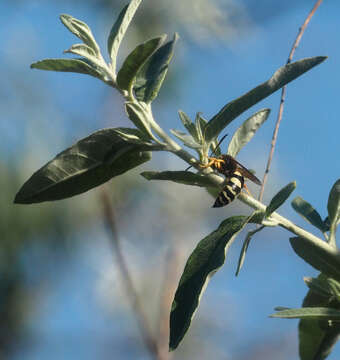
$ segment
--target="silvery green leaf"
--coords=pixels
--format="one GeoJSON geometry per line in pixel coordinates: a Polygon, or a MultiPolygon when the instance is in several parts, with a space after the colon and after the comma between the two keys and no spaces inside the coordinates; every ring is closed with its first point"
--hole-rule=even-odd
{"type": "Polygon", "coordinates": [[[142,104],[138,103],[130,102],[126,102],[125,105],[126,111],[128,115],[129,118],[139,130],[143,132],[144,136],[149,139],[153,139],[155,137],[154,136],[151,130],[148,119],[144,110],[142,107],[142,104]]]}
{"type": "Polygon", "coordinates": [[[330,225],[331,228],[339,223],[340,219],[340,179],[338,179],[334,184],[329,194],[328,202],[327,206],[328,210],[330,225]]]}
{"type": "Polygon", "coordinates": [[[329,231],[328,230],[322,219],[320,215],[312,205],[306,201],[301,197],[297,196],[299,197],[294,198],[291,204],[295,211],[311,224],[313,225],[323,232],[329,231]]]}
{"type": "Polygon", "coordinates": [[[288,198],[295,189],[296,187],[296,183],[297,182],[293,181],[281,189],[272,199],[270,203],[267,207],[265,214],[266,217],[270,216],[273,212],[277,210],[288,198]]]}
{"type": "Polygon", "coordinates": [[[189,171],[164,171],[160,172],[152,171],[147,171],[140,174],[148,180],[165,180],[174,182],[186,185],[190,185],[202,187],[212,187],[216,185],[209,176],[197,174],[198,173],[193,173],[189,171]]]}
{"type": "Polygon", "coordinates": [[[45,59],[31,64],[31,68],[34,68],[44,70],[66,72],[71,72],[87,74],[98,78],[106,82],[104,75],[99,71],[99,69],[93,66],[88,62],[83,59],[45,59]]]}
{"type": "Polygon", "coordinates": [[[98,45],[95,40],[91,31],[87,24],[75,18],[70,15],[65,14],[61,14],[60,17],[61,22],[76,36],[79,38],[94,51],[97,56],[101,55],[100,54],[100,50],[98,45]]]}
{"type": "Polygon", "coordinates": [[[303,74],[315,66],[326,60],[327,57],[323,56],[303,59],[289,64],[279,68],[269,80],[261,84],[247,93],[232,101],[223,107],[208,123],[206,129],[206,142],[218,136],[227,125],[237,117],[252,106],[270,95],[282,87],[303,74]]]}
{"type": "Polygon", "coordinates": [[[270,113],[270,109],[264,109],[257,112],[247,119],[237,130],[234,134],[229,144],[227,153],[233,157],[236,157],[239,152],[252,138],[256,132],[267,119],[270,113]]]}
{"type": "Polygon", "coordinates": [[[179,113],[180,118],[184,126],[188,131],[197,143],[198,142],[198,138],[196,129],[195,125],[191,120],[184,112],[180,110],[179,113]]]}
{"type": "Polygon", "coordinates": [[[147,41],[139,45],[128,55],[123,64],[117,75],[117,84],[119,87],[121,89],[130,91],[134,82],[138,72],[146,61],[156,50],[164,41],[167,35],[162,35],[164,36],[154,38],[147,41]]]}
{"type": "Polygon", "coordinates": [[[83,44],[74,44],[68,49],[63,52],[66,53],[70,53],[81,56],[82,57],[90,59],[92,61],[96,61],[98,60],[96,55],[93,49],[88,46],[89,45],[83,44]]]}
{"type": "Polygon", "coordinates": [[[27,204],[58,200],[74,196],[85,192],[106,182],[112,178],[121,174],[151,159],[151,153],[143,151],[144,145],[140,146],[128,141],[123,140],[119,137],[114,129],[104,129],[98,131],[79,141],[67,149],[63,151],[37,171],[26,181],[17,194],[14,203],[27,204]]]}
{"type": "Polygon", "coordinates": [[[195,149],[200,149],[202,146],[195,141],[191,135],[190,135],[174,129],[171,129],[170,132],[183,142],[184,145],[190,148],[195,149]]]}
{"type": "Polygon", "coordinates": [[[297,309],[290,309],[279,311],[269,316],[275,318],[282,318],[293,319],[300,318],[298,319],[321,320],[331,320],[340,321],[340,310],[326,307],[305,307],[297,309]]]}
{"type": "Polygon", "coordinates": [[[116,21],[112,27],[108,39],[108,50],[111,60],[111,66],[114,72],[116,71],[116,64],[118,51],[123,38],[130,23],[134,15],[142,0],[132,0],[129,4],[124,7],[120,13],[116,21]]]}
{"type": "Polygon", "coordinates": [[[139,71],[135,80],[134,86],[134,90],[137,100],[147,103],[151,103],[157,96],[159,92],[168,70],[169,64],[173,56],[174,51],[174,47],[176,43],[178,38],[178,34],[175,34],[172,40],[159,47],[149,58],[142,67],[139,71]]]}
{"type": "Polygon", "coordinates": [[[291,237],[290,240],[291,245],[296,254],[299,256],[316,269],[328,276],[340,282],[340,254],[338,250],[324,242],[315,243],[301,237],[291,237]]]}
{"type": "Polygon", "coordinates": [[[211,278],[225,262],[227,252],[237,235],[243,228],[247,222],[249,217],[245,216],[234,216],[223,221],[217,229],[200,241],[188,259],[182,275],[172,304],[170,316],[170,336],[169,345],[170,351],[176,349],[188,330],[192,321],[194,315],[197,310],[202,295],[205,290],[208,283],[211,278]]]}

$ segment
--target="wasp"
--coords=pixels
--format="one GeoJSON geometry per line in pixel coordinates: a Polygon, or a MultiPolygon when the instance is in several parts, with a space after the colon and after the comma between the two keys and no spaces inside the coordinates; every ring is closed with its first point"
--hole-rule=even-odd
{"type": "Polygon", "coordinates": [[[244,187],[249,193],[248,187],[247,189],[245,182],[245,177],[252,181],[258,185],[261,185],[261,181],[245,167],[237,161],[231,156],[226,154],[223,154],[218,157],[208,157],[209,162],[205,165],[200,166],[204,168],[211,167],[216,170],[220,173],[225,176],[227,181],[225,186],[219,194],[213,206],[214,207],[222,207],[232,202],[240,193],[244,187]]]}

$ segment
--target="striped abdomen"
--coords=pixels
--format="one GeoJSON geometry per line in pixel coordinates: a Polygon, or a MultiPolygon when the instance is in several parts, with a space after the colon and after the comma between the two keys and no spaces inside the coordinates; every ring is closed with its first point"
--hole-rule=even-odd
{"type": "Polygon", "coordinates": [[[240,172],[239,171],[235,171],[229,178],[229,179],[226,185],[223,189],[219,194],[213,206],[214,207],[221,207],[226,205],[230,203],[239,195],[241,191],[244,186],[244,178],[240,172]]]}

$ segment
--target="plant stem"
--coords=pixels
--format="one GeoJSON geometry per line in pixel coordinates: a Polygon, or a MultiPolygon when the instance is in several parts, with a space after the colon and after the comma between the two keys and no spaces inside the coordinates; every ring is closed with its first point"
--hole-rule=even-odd
{"type": "MultiPolygon", "coordinates": [[[[283,112],[287,85],[282,87],[279,110],[277,120],[273,134],[271,143],[271,147],[267,163],[265,172],[263,178],[260,193],[258,198],[261,202],[263,197],[264,192],[264,188],[266,184],[274,153],[277,139],[279,127],[282,119],[283,112]]],[[[323,0],[318,0],[300,28],[291,50],[286,64],[290,63],[292,59],[296,49],[298,46],[305,30],[312,17],[323,0]]]]}

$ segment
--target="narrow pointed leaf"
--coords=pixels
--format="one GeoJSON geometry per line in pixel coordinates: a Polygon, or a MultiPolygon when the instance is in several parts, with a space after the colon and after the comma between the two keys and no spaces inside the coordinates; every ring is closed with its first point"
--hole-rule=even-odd
{"type": "Polygon", "coordinates": [[[129,118],[139,130],[143,133],[146,138],[151,139],[153,138],[153,134],[149,125],[148,119],[145,114],[146,114],[141,104],[130,102],[126,102],[125,104],[125,108],[129,118]]]}
{"type": "Polygon", "coordinates": [[[104,75],[97,69],[93,67],[82,59],[46,59],[31,64],[31,68],[43,70],[55,71],[64,72],[71,72],[87,74],[101,79],[102,80],[104,79],[104,75]]]}
{"type": "Polygon", "coordinates": [[[301,237],[293,237],[289,239],[295,253],[316,269],[340,282],[340,254],[337,249],[336,249],[324,242],[313,243],[301,237]]]}
{"type": "Polygon", "coordinates": [[[124,141],[116,134],[115,129],[102,129],[79,141],[75,144],[62,152],[32,175],[20,189],[15,198],[15,203],[27,204],[64,199],[87,191],[151,159],[150,152],[140,151],[141,147],[138,145],[124,141]]]}
{"type": "Polygon", "coordinates": [[[238,276],[241,269],[242,269],[244,262],[247,250],[248,250],[249,245],[252,238],[257,232],[261,231],[266,227],[264,226],[260,226],[260,227],[252,231],[249,231],[244,241],[240,254],[239,258],[236,272],[235,276],[238,276]]]}
{"type": "Polygon", "coordinates": [[[200,143],[203,143],[204,139],[204,134],[205,126],[206,124],[201,120],[200,113],[197,113],[196,115],[195,122],[195,126],[198,138],[200,143]]]}
{"type": "MultiPolygon", "coordinates": [[[[339,323],[335,322],[330,322],[327,320],[315,320],[301,319],[299,322],[299,352],[301,360],[320,360],[324,359],[328,356],[337,340],[339,335],[339,323]]],[[[311,286],[303,302],[303,307],[330,307],[339,310],[339,303],[334,301],[330,295],[320,294],[320,289],[314,292],[315,286],[311,286]]],[[[325,282],[330,280],[335,281],[332,279],[327,277],[321,273],[318,278],[312,280],[320,281],[319,286],[325,286],[325,282]]]]}
{"type": "Polygon", "coordinates": [[[296,183],[295,181],[290,183],[280,190],[272,199],[270,203],[267,207],[265,215],[267,217],[269,216],[284,203],[295,189],[296,187],[296,183]]]}
{"type": "Polygon", "coordinates": [[[178,34],[175,34],[172,40],[159,47],[146,62],[140,70],[137,75],[134,85],[134,90],[137,100],[142,101],[146,103],[151,103],[157,96],[167,73],[169,64],[173,56],[174,51],[174,47],[178,38],[178,34]]]}
{"type": "Polygon", "coordinates": [[[283,310],[273,314],[269,317],[278,318],[294,319],[298,318],[300,319],[319,320],[331,320],[340,321],[340,310],[335,309],[326,307],[302,307],[304,308],[283,310]]]}
{"type": "Polygon", "coordinates": [[[183,142],[184,145],[193,149],[200,149],[202,146],[195,141],[191,135],[190,135],[174,129],[170,129],[170,132],[183,142]]]}
{"type": "Polygon", "coordinates": [[[113,70],[115,71],[116,65],[116,61],[119,48],[123,38],[130,23],[134,15],[142,0],[132,0],[129,4],[124,7],[120,13],[116,21],[112,27],[108,39],[108,52],[112,61],[111,65],[113,70]]]}
{"type": "Polygon", "coordinates": [[[183,124],[190,134],[194,139],[197,143],[199,141],[195,125],[191,120],[184,112],[180,110],[179,113],[180,118],[183,124]]]}
{"type": "Polygon", "coordinates": [[[64,53],[71,53],[83,57],[87,58],[92,61],[97,61],[97,58],[95,53],[94,50],[87,45],[85,44],[73,44],[69,49],[64,51],[64,53]]]}
{"type": "Polygon", "coordinates": [[[212,187],[216,186],[214,182],[207,176],[202,175],[194,173],[187,171],[164,171],[160,172],[152,171],[147,171],[140,174],[148,180],[165,180],[172,181],[178,183],[187,185],[191,185],[203,187],[212,187]]]}
{"type": "Polygon", "coordinates": [[[164,34],[163,36],[151,39],[139,45],[128,55],[123,64],[117,75],[117,83],[120,89],[126,90],[130,90],[138,72],[146,61],[164,41],[166,37],[164,34]]]}
{"type": "Polygon", "coordinates": [[[237,234],[241,231],[248,221],[250,217],[242,216],[234,216],[223,221],[217,229],[209,235],[200,241],[188,259],[179,283],[172,305],[170,316],[170,339],[169,344],[170,350],[176,349],[190,326],[193,317],[199,305],[200,299],[210,279],[224,263],[228,249],[234,240],[237,234]]]}
{"type": "Polygon", "coordinates": [[[60,17],[61,22],[76,36],[79,38],[94,51],[96,55],[100,55],[100,50],[98,45],[95,40],[91,31],[87,24],[67,14],[61,14],[60,17]]]}
{"type": "Polygon", "coordinates": [[[229,103],[220,110],[209,122],[206,129],[206,140],[208,141],[219,135],[224,128],[233,120],[249,108],[270,95],[285,85],[292,81],[323,61],[328,57],[319,56],[318,57],[308,58],[297,61],[279,68],[270,79],[240,97],[229,103]]]}
{"type": "Polygon", "coordinates": [[[298,197],[294,198],[291,204],[295,211],[311,224],[313,225],[323,232],[327,231],[327,229],[321,217],[314,207],[309,203],[303,199],[304,198],[298,196],[298,197]]]}
{"type": "Polygon", "coordinates": [[[332,226],[337,225],[340,219],[340,179],[338,179],[333,186],[331,190],[329,195],[327,207],[329,216],[330,226],[332,229],[332,226]]]}
{"type": "Polygon", "coordinates": [[[247,119],[237,130],[234,134],[229,144],[227,153],[235,158],[239,152],[252,138],[260,127],[267,119],[270,113],[270,109],[264,109],[259,111],[247,119]]]}

